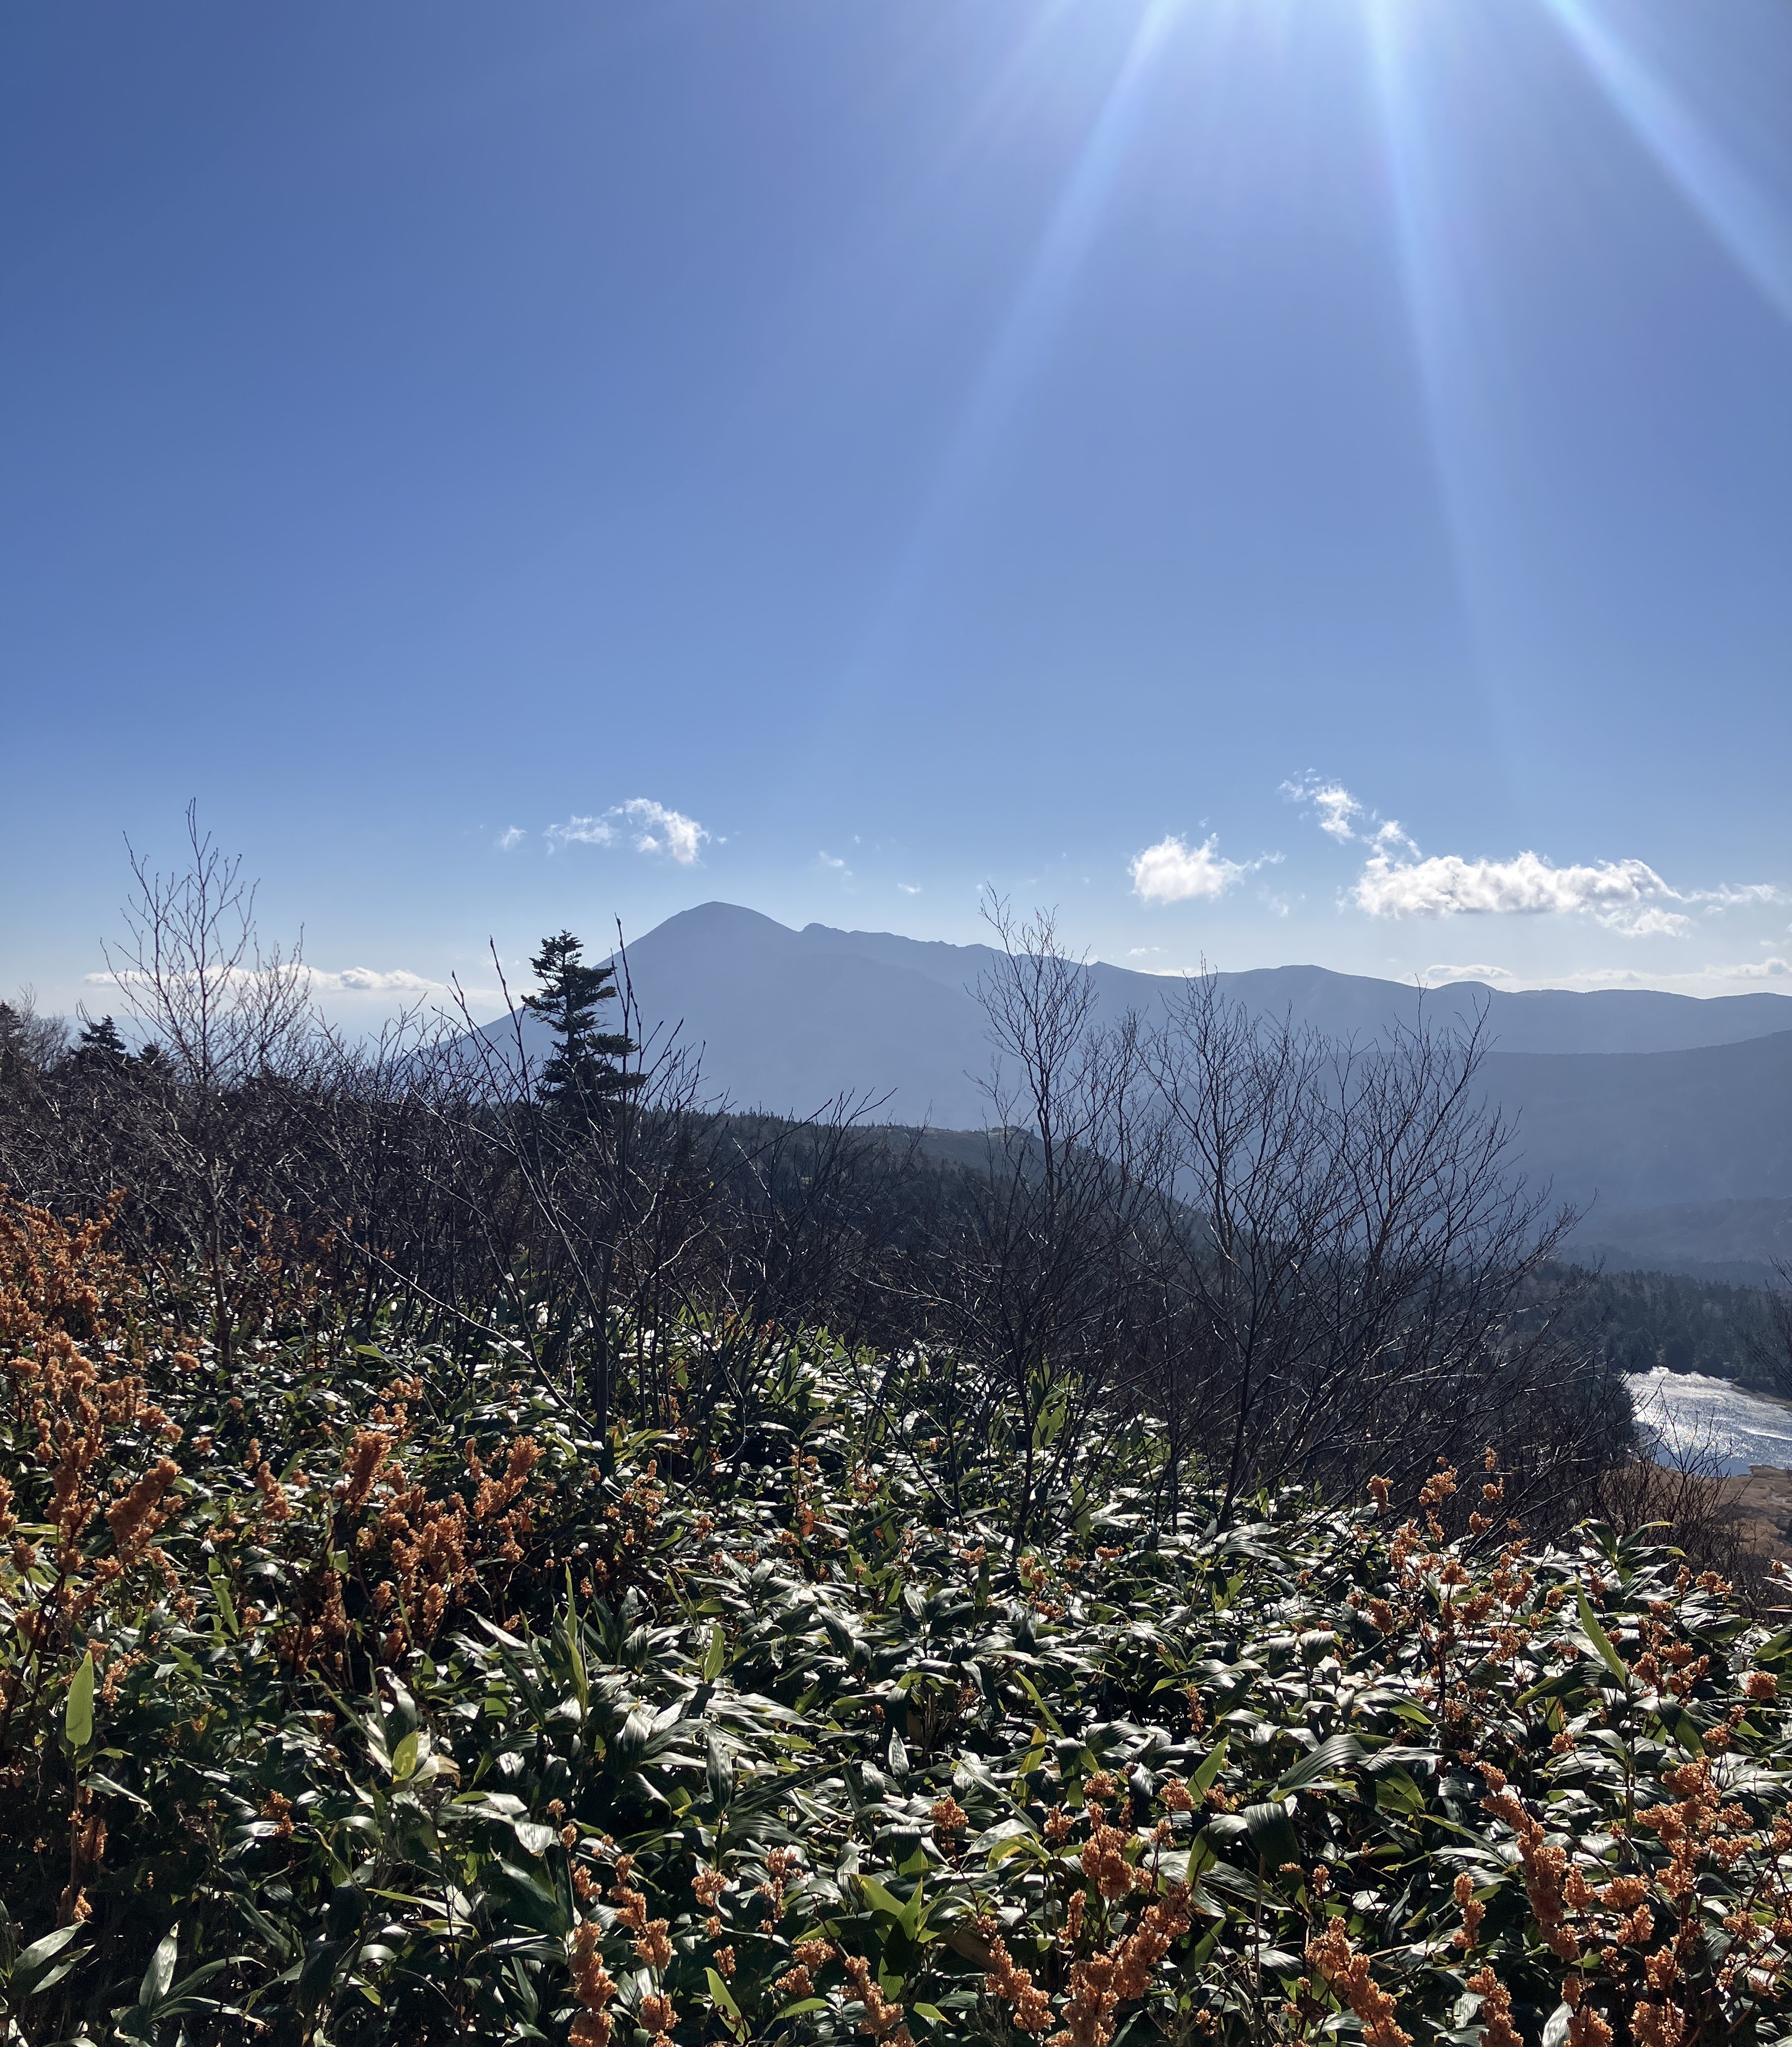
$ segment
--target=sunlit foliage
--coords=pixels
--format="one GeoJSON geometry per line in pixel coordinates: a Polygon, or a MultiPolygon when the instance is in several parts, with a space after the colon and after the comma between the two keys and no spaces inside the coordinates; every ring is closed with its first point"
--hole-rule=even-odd
{"type": "MultiPolygon", "coordinates": [[[[1176,1520],[1154,1517],[1149,1442],[1097,1497],[1070,1465],[1058,1533],[1020,1550],[1001,1515],[948,1505],[924,1356],[877,1360],[767,1332],[752,1409],[705,1395],[705,1420],[593,1441],[564,1387],[501,1335],[449,1351],[356,1339],[312,1275],[268,1271],[263,1318],[223,1363],[182,1334],[94,1227],[12,1207],[0,1219],[0,2039],[315,2042],[1022,2041],[1481,2041],[1484,2047],[1658,2047],[1784,2033],[1792,1952],[1792,1778],[1781,1691],[1792,1638],[1738,1612],[1721,1582],[1594,1527],[1561,1546],[1531,1542],[1508,1519],[1503,1472],[1438,1471],[1417,1497],[1330,1505],[1286,1490],[1221,1530],[1190,1499],[1176,1520]]],[[[710,1354],[695,1328],[630,1333],[662,1352],[675,1393],[710,1354]]]]}

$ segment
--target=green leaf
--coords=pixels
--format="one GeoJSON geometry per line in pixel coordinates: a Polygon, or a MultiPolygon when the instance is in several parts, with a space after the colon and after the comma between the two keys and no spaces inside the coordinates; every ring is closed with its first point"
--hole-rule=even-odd
{"type": "Polygon", "coordinates": [[[14,1967],[17,1972],[29,1972],[50,1960],[76,1937],[83,1929],[78,1923],[52,1932],[31,1944],[18,1955],[14,1967]]]}
{"type": "Polygon", "coordinates": [[[1260,1803],[1246,1808],[1243,1815],[1247,1832],[1257,1854],[1271,1872],[1279,1870],[1283,1863],[1300,1860],[1299,1844],[1287,1811],[1280,1801],[1260,1803]]]}
{"type": "Polygon", "coordinates": [[[1364,1752],[1360,1743],[1349,1733],[1338,1733],[1318,1743],[1309,1754],[1288,1771],[1275,1787],[1273,1796],[1278,1798],[1346,1767],[1361,1759],[1364,1752]]]}
{"type": "Polygon", "coordinates": [[[702,1664],[702,1676],[706,1683],[713,1685],[720,1676],[726,1663],[726,1643],[725,1634],[720,1621],[714,1621],[702,1664]]]}
{"type": "Polygon", "coordinates": [[[391,1762],[393,1776],[396,1782],[404,1782],[414,1774],[418,1764],[420,1737],[418,1731],[413,1730],[401,1739],[393,1752],[391,1762]]]}
{"type": "Polygon", "coordinates": [[[706,1969],[706,1973],[710,1992],[715,2002],[733,2019],[737,2022],[742,2018],[740,2009],[724,1980],[713,1968],[706,1969]]]}
{"type": "Polygon", "coordinates": [[[1024,1670],[1016,1668],[1012,1674],[1024,1689],[1047,1726],[1055,1736],[1062,1732],[1061,1724],[1048,1707],[1036,1686],[1024,1670]]]}
{"type": "Polygon", "coordinates": [[[31,1995],[41,1995],[64,1978],[87,1958],[89,1950],[82,1948],[67,1954],[43,1976],[37,1979],[31,1986],[31,1995]]]}
{"type": "Polygon", "coordinates": [[[1612,1674],[1628,1687],[1630,1674],[1621,1658],[1594,1615],[1591,1603],[1584,1588],[1577,1592],[1579,1612],[1583,1631],[1612,1674]]]}
{"type": "Polygon", "coordinates": [[[1696,1757],[1703,1757],[1706,1752],[1700,1731],[1689,1713],[1682,1707],[1676,1709],[1665,1709],[1659,1716],[1662,1725],[1683,1747],[1696,1757]]]}
{"type": "Polygon", "coordinates": [[[96,1770],[90,1774],[88,1782],[93,1790],[125,1800],[146,1812],[154,1812],[150,1801],[105,1774],[96,1770]]]}
{"type": "Polygon", "coordinates": [[[151,2010],[168,1995],[178,1956],[178,1925],[172,1928],[154,1951],[140,1986],[137,2001],[139,2009],[151,2010]]]}
{"type": "Polygon", "coordinates": [[[65,1707],[64,1734],[70,1747],[78,1752],[88,1746],[93,1739],[95,1668],[91,1651],[87,1653],[71,1681],[65,1707]]]}
{"type": "Polygon", "coordinates": [[[885,1913],[900,1924],[904,1919],[906,1907],[887,1888],[876,1879],[861,1874],[857,1878],[862,1894],[873,1911],[885,1913]]]}
{"type": "Polygon", "coordinates": [[[1515,1710],[1520,1710],[1538,1701],[1565,1697],[1585,1689],[1588,1682],[1584,1665],[1574,1662],[1527,1689],[1514,1702],[1515,1710]]]}
{"type": "Polygon", "coordinates": [[[1198,1797],[1205,1794],[1216,1781],[1224,1764],[1228,1748],[1228,1738],[1222,1738],[1189,1780],[1188,1788],[1198,1797]]]}
{"type": "Polygon", "coordinates": [[[706,1781],[710,1797],[719,1811],[727,1805],[733,1788],[734,1775],[733,1763],[714,1733],[708,1737],[706,1759],[706,1781]]]}
{"type": "Polygon", "coordinates": [[[214,1557],[208,1566],[208,1573],[219,1619],[226,1631],[233,1639],[239,1637],[240,1629],[227,1579],[217,1559],[214,1557]]]}
{"type": "Polygon", "coordinates": [[[590,1693],[588,1677],[583,1658],[578,1613],[570,1564],[566,1569],[567,1604],[563,1621],[563,1635],[568,1654],[575,1692],[582,1712],[589,1708],[590,1693]]]}
{"type": "Polygon", "coordinates": [[[1376,1802],[1378,1810],[1409,1817],[1417,1817],[1425,1811],[1426,1800],[1422,1789],[1407,1771],[1396,1766],[1381,1773],[1376,1782],[1376,1802]]]}

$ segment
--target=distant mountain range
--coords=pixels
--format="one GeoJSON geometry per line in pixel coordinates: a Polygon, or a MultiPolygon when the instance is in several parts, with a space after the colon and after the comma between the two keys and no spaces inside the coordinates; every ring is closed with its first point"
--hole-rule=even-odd
{"type": "Polygon", "coordinates": [[[1625,1213],[1594,1209],[1569,1245],[1571,1254],[1581,1262],[1613,1271],[1639,1270],[1679,1273],[1711,1283],[1755,1287],[1779,1283],[1784,1269],[1792,1268],[1792,1198],[1719,1201],[1678,1204],[1625,1213]]]}
{"type": "MultiPolygon", "coordinates": [[[[1509,992],[1468,981],[1430,991],[1307,965],[1220,975],[1223,991],[1259,1013],[1312,1024],[1331,1035],[1368,1039],[1398,1024],[1465,1023],[1483,1012],[1493,1049],[1484,1069],[1490,1098],[1519,1115],[1527,1168],[1569,1201],[1595,1204],[1578,1240],[1600,1247],[1610,1263],[1635,1261],[1685,1269],[1737,1265],[1764,1275],[1781,1240],[1762,1205],[1792,1217],[1792,997],[1767,993],[1703,999],[1644,990],[1509,992]]],[[[807,1114],[838,1097],[873,1099],[878,1120],[963,1129],[990,1120],[989,1098],[977,1085],[993,1057],[974,989],[998,957],[993,950],[812,925],[796,931],[748,909],[714,902],[672,917],[628,948],[629,971],[644,1018],[700,1054],[707,1089],[740,1107],[807,1114]]],[[[1104,1016],[1159,1013],[1175,982],[1098,962],[1088,968],[1104,1016]]]]}

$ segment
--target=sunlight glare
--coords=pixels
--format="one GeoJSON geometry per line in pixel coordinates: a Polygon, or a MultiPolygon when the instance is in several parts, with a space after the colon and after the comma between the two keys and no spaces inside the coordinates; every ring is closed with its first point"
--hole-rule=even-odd
{"type": "Polygon", "coordinates": [[[1050,354],[1135,132],[1155,60],[1188,0],[1148,0],[1112,86],[1079,150],[1023,280],[985,356],[884,609],[886,630],[910,601],[960,509],[1050,354]]]}
{"type": "Polygon", "coordinates": [[[1661,75],[1616,33],[1593,0],[1541,0],[1545,10],[1568,37],[1617,113],[1739,266],[1782,317],[1792,320],[1792,224],[1661,75]]]}

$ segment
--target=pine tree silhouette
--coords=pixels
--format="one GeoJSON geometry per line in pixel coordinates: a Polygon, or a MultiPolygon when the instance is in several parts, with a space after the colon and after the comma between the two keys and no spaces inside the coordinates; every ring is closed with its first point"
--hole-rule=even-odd
{"type": "Polygon", "coordinates": [[[530,964],[541,985],[536,993],[524,996],[524,1006],[547,1023],[556,1042],[555,1051],[544,1068],[536,1094],[544,1105],[564,1112],[586,1113],[625,1097],[641,1085],[643,1075],[627,1070],[622,1062],[638,1047],[625,1033],[598,1029],[598,1014],[604,1004],[617,999],[613,967],[606,963],[594,966],[583,964],[583,942],[564,931],[545,940],[530,964]]]}
{"type": "Polygon", "coordinates": [[[110,1014],[96,1023],[88,1022],[83,1027],[72,1057],[78,1066],[91,1068],[120,1068],[130,1061],[129,1051],[110,1014]]]}

